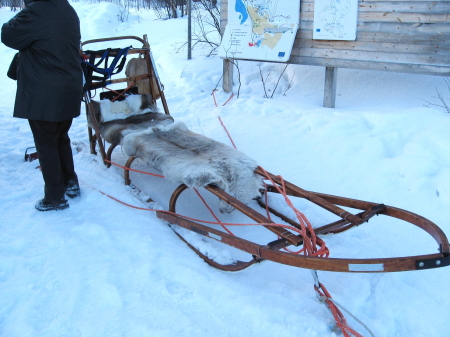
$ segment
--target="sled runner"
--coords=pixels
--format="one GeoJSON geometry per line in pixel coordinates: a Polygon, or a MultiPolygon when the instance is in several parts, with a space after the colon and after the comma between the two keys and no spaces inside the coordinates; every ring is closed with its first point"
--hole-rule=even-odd
{"type": "Polygon", "coordinates": [[[178,233],[181,239],[210,265],[221,270],[234,271],[242,270],[262,260],[269,260],[287,265],[315,270],[362,273],[408,271],[443,267],[450,265],[450,247],[447,237],[437,225],[425,218],[405,210],[382,204],[307,191],[264,170],[239,151],[192,132],[183,125],[174,121],[170,115],[161,85],[152,58],[147,40],[145,35],[143,39],[132,37],[123,37],[85,41],[83,46],[89,43],[131,39],[141,42],[143,46],[137,49],[117,50],[85,51],[85,69],[89,69],[87,79],[85,97],[91,153],[96,153],[97,146],[104,162],[109,167],[113,150],[118,144],[129,158],[123,166],[125,183],[131,184],[129,173],[133,161],[137,158],[162,172],[166,178],[180,185],[171,195],[168,211],[156,210],[157,217],[168,222],[250,254],[249,261],[237,261],[232,264],[221,264],[208,257],[190,244],[178,233]],[[384,258],[355,259],[351,258],[329,258],[327,250],[319,236],[327,234],[337,234],[365,224],[377,214],[398,219],[417,227],[430,235],[437,243],[438,252],[425,255],[384,258]],[[211,224],[227,225],[218,221],[213,223],[189,218],[177,212],[177,203],[180,196],[188,187],[195,188],[201,187],[219,199],[221,212],[229,212],[233,209],[245,215],[255,224],[259,224],[275,234],[279,238],[265,244],[260,244],[214,228],[211,224]],[[297,219],[293,220],[271,207],[266,198],[271,193],[281,194],[287,198],[302,198],[337,216],[339,220],[313,228],[301,214],[294,209],[297,219]],[[116,80],[111,80],[110,75],[121,71],[125,65],[124,56],[138,54],[145,60],[146,69],[116,80]],[[109,83],[128,82],[128,87],[123,90],[101,95],[104,100],[93,100],[90,94],[92,90],[105,87],[109,83]],[[285,223],[276,223],[247,204],[255,197],[260,206],[267,209],[267,214],[273,214],[285,223]],[[292,246],[301,248],[300,254],[282,250],[292,246]],[[109,61],[110,66],[104,71],[99,68],[100,62],[109,61]],[[157,108],[156,100],[160,100],[165,113],[160,113],[157,108]],[[360,213],[352,213],[347,209],[357,209],[360,213]],[[94,77],[93,72],[99,72],[102,76],[94,77]],[[107,151],[104,141],[111,144],[107,151]],[[215,158],[213,153],[220,153],[220,158],[215,158]],[[259,183],[266,180],[265,188],[259,183]]]}

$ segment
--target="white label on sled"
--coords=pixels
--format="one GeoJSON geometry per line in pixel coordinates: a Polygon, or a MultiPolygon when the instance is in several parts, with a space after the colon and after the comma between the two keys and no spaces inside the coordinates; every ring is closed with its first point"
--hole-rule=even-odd
{"type": "Polygon", "coordinates": [[[209,236],[210,237],[219,241],[221,241],[221,236],[219,236],[209,232],[208,234],[209,236]]]}
{"type": "Polygon", "coordinates": [[[380,272],[384,271],[384,264],[348,264],[349,271],[358,272],[380,272]]]}

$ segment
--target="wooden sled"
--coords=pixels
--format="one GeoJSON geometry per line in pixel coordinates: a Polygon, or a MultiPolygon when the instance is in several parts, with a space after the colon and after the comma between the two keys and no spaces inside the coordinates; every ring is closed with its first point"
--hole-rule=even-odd
{"type": "MultiPolygon", "coordinates": [[[[263,245],[232,235],[176,213],[177,199],[187,189],[187,185],[180,185],[171,195],[168,211],[156,211],[157,216],[161,219],[214,240],[236,248],[250,254],[252,258],[248,261],[238,261],[232,264],[224,265],[216,262],[200,252],[177,233],[182,240],[211,266],[226,271],[240,271],[264,259],[292,266],[316,270],[359,273],[392,272],[429,269],[442,267],[450,265],[450,247],[447,237],[437,225],[425,218],[405,210],[382,204],[307,191],[270,173],[265,172],[261,167],[254,172],[263,177],[270,177],[274,184],[267,186],[266,193],[279,193],[279,187],[284,184],[286,194],[292,197],[305,199],[338,216],[339,220],[314,229],[316,235],[340,233],[368,222],[374,215],[383,215],[399,219],[418,227],[433,237],[437,244],[438,253],[414,256],[358,259],[350,258],[329,258],[300,255],[280,250],[292,246],[302,246],[305,238],[296,232],[285,228],[279,227],[269,219],[216,186],[210,185],[204,187],[208,192],[226,202],[255,222],[277,235],[278,239],[263,245]],[[341,207],[362,210],[356,214],[351,213],[341,207]]],[[[103,160],[109,167],[114,144],[106,152],[95,115],[90,104],[90,98],[86,95],[86,110],[94,122],[94,127],[88,130],[92,153],[96,154],[96,142],[103,160]]],[[[119,39],[131,38],[144,43],[142,48],[130,50],[130,53],[144,54],[148,67],[147,71],[149,80],[157,76],[152,60],[148,43],[144,35],[144,39],[133,37],[123,37],[86,41],[83,45],[95,42],[113,41],[119,39]]],[[[151,87],[159,92],[150,92],[156,97],[160,97],[165,113],[169,114],[159,79],[156,80],[157,86],[151,87]]],[[[280,218],[294,228],[301,229],[301,225],[269,207],[269,211],[280,218]]],[[[124,165],[124,177],[126,185],[130,184],[129,170],[136,157],[131,156],[124,165]]],[[[122,78],[111,83],[129,82],[131,78],[122,78]]],[[[266,207],[261,200],[257,201],[262,207],[266,207]]],[[[307,237],[312,233],[307,232],[307,237]]]]}

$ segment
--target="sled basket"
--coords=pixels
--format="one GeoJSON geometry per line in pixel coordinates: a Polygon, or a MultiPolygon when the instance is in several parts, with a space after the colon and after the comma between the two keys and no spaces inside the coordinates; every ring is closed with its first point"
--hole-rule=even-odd
{"type": "MultiPolygon", "coordinates": [[[[118,90],[111,90],[100,93],[100,99],[107,99],[113,101],[122,101],[127,95],[144,94],[149,94],[155,104],[157,100],[161,101],[162,106],[166,115],[170,115],[162,85],[159,79],[146,34],[142,38],[131,36],[126,36],[96,39],[83,42],[82,47],[89,45],[96,44],[113,43],[122,40],[131,40],[133,43],[137,41],[143,45],[139,48],[128,47],[123,49],[117,48],[111,48],[96,50],[82,51],[82,66],[86,82],[84,85],[84,93],[83,95],[86,107],[86,113],[94,125],[88,126],[88,131],[91,153],[96,154],[96,146],[97,144],[103,160],[110,156],[105,150],[101,133],[96,126],[98,120],[92,113],[93,108],[91,106],[92,91],[99,89],[107,89],[108,85],[121,83],[125,83],[128,87],[118,90]],[[129,68],[128,64],[134,64],[139,61],[140,66],[134,71],[127,71],[128,77],[113,78],[114,75],[120,75],[123,68],[129,68]],[[102,76],[95,76],[94,73],[100,74],[102,76]]],[[[112,152],[113,148],[109,150],[112,152]]]]}

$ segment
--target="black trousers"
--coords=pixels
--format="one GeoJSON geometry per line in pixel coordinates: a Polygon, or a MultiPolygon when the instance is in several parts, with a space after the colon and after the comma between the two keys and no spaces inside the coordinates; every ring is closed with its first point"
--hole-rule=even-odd
{"type": "Polygon", "coordinates": [[[66,185],[70,182],[78,182],[77,176],[75,172],[71,147],[68,132],[72,124],[72,119],[60,122],[53,122],[32,120],[28,120],[32,131],[36,148],[38,155],[45,186],[44,190],[46,199],[51,202],[58,202],[64,199],[65,189],[66,185]]]}

